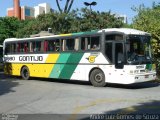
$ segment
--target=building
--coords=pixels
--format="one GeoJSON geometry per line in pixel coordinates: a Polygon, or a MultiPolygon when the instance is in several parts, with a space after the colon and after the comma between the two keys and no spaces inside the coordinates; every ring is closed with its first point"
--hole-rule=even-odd
{"type": "Polygon", "coordinates": [[[39,5],[34,7],[24,6],[20,6],[20,0],[13,0],[14,4],[13,8],[8,8],[7,11],[7,16],[11,17],[15,16],[13,17],[16,17],[21,20],[31,19],[36,17],[41,14],[45,13],[45,14],[50,12],[51,10],[51,8],[49,4],[45,3],[37,4],[39,5]]]}
{"type": "Polygon", "coordinates": [[[38,6],[35,6],[34,9],[35,10],[34,15],[36,17],[41,14],[45,13],[45,14],[50,12],[51,10],[51,9],[50,5],[46,3],[41,3],[43,4],[38,4],[38,6]]]}

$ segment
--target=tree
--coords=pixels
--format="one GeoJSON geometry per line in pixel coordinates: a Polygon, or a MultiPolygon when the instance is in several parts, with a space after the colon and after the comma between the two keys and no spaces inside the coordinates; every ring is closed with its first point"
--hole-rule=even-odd
{"type": "Polygon", "coordinates": [[[18,36],[16,37],[28,37],[29,35],[38,33],[41,31],[46,31],[49,29],[47,28],[52,28],[52,30],[54,34],[69,33],[85,31],[93,30],[98,29],[108,28],[117,27],[122,27],[123,25],[122,21],[118,20],[113,14],[112,16],[110,12],[100,12],[92,11],[92,12],[88,9],[84,8],[80,10],[79,9],[73,10],[67,14],[68,13],[63,13],[55,12],[46,14],[42,14],[38,16],[38,18],[30,20],[24,23],[23,22],[24,26],[22,24],[22,26],[18,31],[16,35],[18,36]]]}
{"type": "Polygon", "coordinates": [[[138,29],[151,33],[152,37],[153,55],[154,53],[155,58],[160,58],[160,21],[159,23],[160,17],[160,4],[156,4],[154,2],[152,8],[147,8],[143,5],[139,6],[139,8],[135,8],[134,10],[139,13],[138,14],[138,15],[134,17],[133,23],[133,27],[137,29],[138,29]]]}
{"type": "Polygon", "coordinates": [[[61,0],[56,0],[56,3],[58,8],[60,12],[61,13],[65,12],[63,13],[69,13],[73,4],[74,0],[66,0],[65,6],[63,11],[62,8],[61,9],[59,1],[63,1],[61,0]]]}
{"type": "Polygon", "coordinates": [[[6,38],[11,38],[16,37],[16,32],[19,28],[20,24],[20,22],[17,18],[11,17],[0,17],[0,43],[1,45],[6,38]]]}

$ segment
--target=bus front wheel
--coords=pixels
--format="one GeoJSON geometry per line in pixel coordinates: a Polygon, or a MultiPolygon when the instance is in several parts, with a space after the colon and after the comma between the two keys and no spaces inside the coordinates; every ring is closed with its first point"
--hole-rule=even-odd
{"type": "Polygon", "coordinates": [[[24,66],[21,71],[21,75],[24,80],[28,80],[30,76],[30,73],[28,67],[24,66]]]}
{"type": "Polygon", "coordinates": [[[95,87],[104,87],[106,84],[105,80],[105,76],[103,72],[104,71],[102,71],[99,69],[95,69],[91,72],[90,76],[90,80],[91,84],[95,87]]]}

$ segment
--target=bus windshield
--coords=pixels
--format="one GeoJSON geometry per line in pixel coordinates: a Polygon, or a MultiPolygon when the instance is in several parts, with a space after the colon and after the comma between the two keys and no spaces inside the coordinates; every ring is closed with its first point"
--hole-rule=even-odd
{"type": "Polygon", "coordinates": [[[127,59],[127,63],[130,64],[142,64],[151,63],[151,49],[150,40],[150,36],[146,36],[142,35],[144,36],[137,35],[139,36],[135,35],[129,35],[126,44],[127,59]]]}

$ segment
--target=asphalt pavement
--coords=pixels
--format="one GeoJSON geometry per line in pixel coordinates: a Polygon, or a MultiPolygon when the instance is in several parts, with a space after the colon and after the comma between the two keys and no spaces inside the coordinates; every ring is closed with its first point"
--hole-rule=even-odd
{"type": "Polygon", "coordinates": [[[85,120],[90,119],[105,119],[110,118],[116,119],[120,118],[127,119],[147,119],[151,117],[154,117],[159,119],[160,109],[160,93],[159,95],[160,87],[160,83],[156,82],[151,82],[128,85],[109,84],[105,87],[94,87],[88,82],[77,81],[48,79],[32,78],[29,80],[23,80],[19,77],[6,76],[0,71],[0,113],[2,113],[0,119],[6,120],[6,118],[11,118],[23,120],[27,120],[44,119],[48,120],[52,119],[66,119],[68,120],[81,119],[85,120]],[[156,115],[154,116],[150,116],[149,114],[156,115]],[[138,117],[135,115],[139,115],[138,117]]]}

